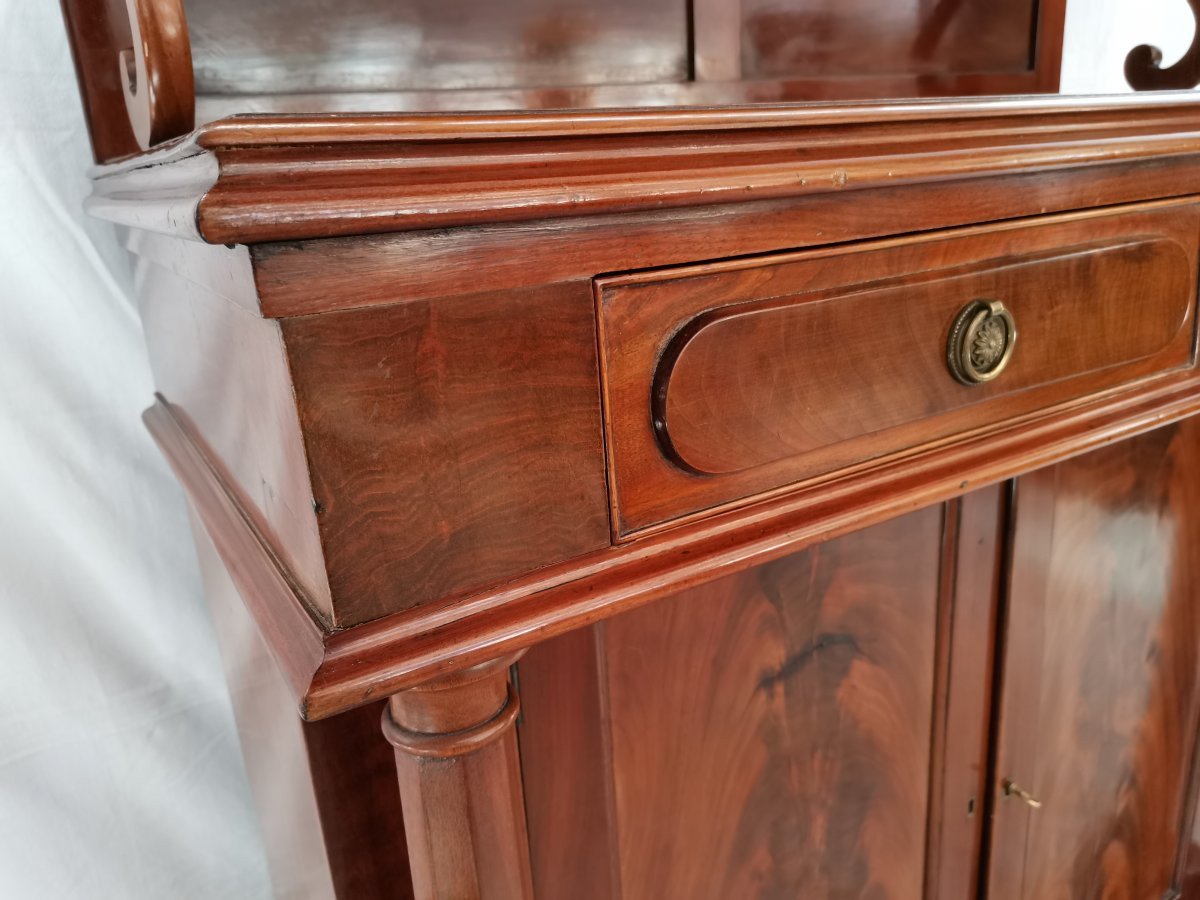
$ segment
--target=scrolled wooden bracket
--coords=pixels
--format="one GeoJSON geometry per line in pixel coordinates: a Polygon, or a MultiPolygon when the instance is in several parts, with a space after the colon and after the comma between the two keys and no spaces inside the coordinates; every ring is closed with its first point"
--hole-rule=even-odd
{"type": "Polygon", "coordinates": [[[1195,28],[1191,44],[1181,59],[1169,67],[1162,68],[1162,51],[1154,46],[1145,44],[1134,47],[1126,57],[1124,69],[1126,80],[1137,91],[1193,89],[1200,83],[1200,0],[1188,0],[1195,22],[1195,28]]]}
{"type": "Polygon", "coordinates": [[[190,132],[194,128],[195,89],[188,29],[181,0],[126,0],[133,45],[117,52],[117,61],[125,104],[133,134],[140,148],[146,149],[190,132]]]}

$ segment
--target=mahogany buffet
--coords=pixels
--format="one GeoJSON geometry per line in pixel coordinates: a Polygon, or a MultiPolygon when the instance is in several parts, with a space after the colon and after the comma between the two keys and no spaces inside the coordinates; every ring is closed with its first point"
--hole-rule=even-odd
{"type": "MultiPolygon", "coordinates": [[[[187,1],[165,0],[62,0],[97,160],[90,211],[116,224],[131,255],[157,392],[144,420],[186,491],[279,896],[512,900],[849,900],[1200,900],[1197,740],[1200,696],[1200,400],[1196,321],[1200,228],[1200,101],[1180,92],[1080,99],[1057,96],[1063,0],[513,0],[187,1]]],[[[1130,80],[1140,87],[1189,87],[1200,74],[1199,50],[1169,69],[1144,46],[1129,54],[1130,80]]]]}

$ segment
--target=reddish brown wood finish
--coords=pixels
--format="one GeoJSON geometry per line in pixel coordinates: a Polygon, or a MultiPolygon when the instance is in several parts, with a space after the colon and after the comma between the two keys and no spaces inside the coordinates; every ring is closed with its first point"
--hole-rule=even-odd
{"type": "Polygon", "coordinates": [[[585,282],[522,292],[498,292],[286,320],[282,324],[307,451],[337,625],[352,625],[428,601],[459,594],[606,546],[609,540],[591,294],[585,282]]]}
{"type": "Polygon", "coordinates": [[[689,592],[606,623],[603,629],[621,882],[624,900],[670,897],[709,898],[875,897],[902,900],[919,896],[924,879],[939,569],[941,510],[933,507],[689,592]]]}
{"type": "Polygon", "coordinates": [[[1112,214],[1106,207],[1150,197],[1174,197],[1200,191],[1200,164],[1184,157],[1161,161],[1152,166],[1133,164],[1106,167],[1102,180],[1086,167],[1066,171],[986,178],[965,185],[935,183],[820,195],[787,200],[739,203],[652,215],[634,214],[324,240],[292,244],[263,244],[252,249],[262,314],[283,317],[393,303],[398,296],[411,300],[477,292],[481,278],[496,289],[531,287],[551,281],[591,278],[597,273],[696,262],[699,247],[705,258],[735,257],[840,244],[892,235],[900,222],[908,233],[982,223],[976,230],[1006,230],[1027,225],[1020,218],[1058,212],[1080,219],[1112,214]],[[528,246],[537,246],[539,266],[529,267],[524,254],[528,246]],[[456,264],[463,255],[472,259],[469,268],[456,264]]]}
{"type": "MultiPolygon", "coordinates": [[[[207,125],[174,150],[111,169],[97,184],[98,193],[117,200],[146,179],[144,167],[178,159],[195,167],[198,150],[213,154],[222,172],[215,186],[196,196],[200,231],[209,242],[259,242],[704,205],[851,191],[883,186],[1054,170],[1195,155],[1196,100],[1138,98],[1101,102],[1064,99],[953,102],[829,107],[471,115],[303,117],[245,117],[207,125]]],[[[192,230],[194,223],[146,219],[141,207],[111,202],[98,211],[113,219],[155,228],[192,230]]]]}
{"type": "Polygon", "coordinates": [[[604,689],[603,624],[573,631],[531,647],[518,666],[522,713],[519,728],[522,777],[530,836],[531,866],[536,898],[570,897],[574,900],[610,900],[619,896],[614,824],[612,818],[612,790],[608,700],[604,689]]]}
{"type": "MultiPolygon", "coordinates": [[[[259,623],[268,633],[281,632],[271,644],[296,690],[303,715],[320,719],[412,685],[457,666],[474,664],[665,596],[675,591],[782,556],[817,540],[833,538],[897,514],[954,496],[969,486],[978,486],[1099,446],[1200,411],[1198,380],[1191,375],[1162,379],[1153,387],[1102,398],[1055,418],[941,448],[901,465],[865,471],[831,486],[816,484],[812,488],[575,560],[457,600],[436,602],[324,637],[323,657],[318,642],[281,636],[290,628],[304,635],[309,614],[299,593],[288,602],[257,591],[246,596],[251,608],[281,624],[259,623]]],[[[218,467],[186,434],[159,442],[195,506],[203,510],[225,491],[218,467]]],[[[238,514],[213,522],[229,531],[228,566],[254,565],[245,577],[276,579],[278,555],[254,549],[259,538],[238,523],[249,521],[235,501],[228,508],[238,514]]]]}
{"type": "Polygon", "coordinates": [[[502,4],[465,0],[410,0],[402,5],[384,0],[351,0],[334,6],[320,0],[258,0],[250,5],[232,0],[202,0],[188,9],[193,26],[199,91],[210,94],[361,92],[420,92],[502,90],[560,95],[563,89],[589,85],[683,81],[687,78],[687,4],[681,0],[613,0],[600,6],[585,0],[507,0],[502,4]]]}
{"type": "MultiPolygon", "coordinates": [[[[289,761],[312,774],[291,808],[321,876],[341,895],[487,900],[778,897],[975,900],[1161,896],[1200,865],[1177,852],[1194,832],[1200,678],[1195,456],[1200,438],[1200,414],[1200,377],[1193,364],[1200,104],[1195,98],[1019,99],[847,106],[401,115],[399,109],[755,99],[1052,88],[1061,44],[1063,0],[948,0],[911,7],[872,0],[786,1],[418,3],[420,30],[393,4],[350,0],[331,30],[290,6],[198,0],[201,85],[258,95],[205,99],[203,110],[296,110],[215,122],[173,145],[97,171],[93,212],[131,227],[142,308],[162,399],[146,416],[223,564],[273,653],[308,722],[281,733],[244,698],[240,718],[286,735],[289,761]],[[961,304],[981,294],[1007,302],[1022,334],[1011,369],[989,387],[961,388],[942,369],[947,325],[961,304]],[[1004,776],[1026,782],[1047,804],[1032,819],[997,791],[1004,776]],[[1005,479],[1058,463],[1021,481],[1010,546],[1005,479]],[[367,734],[379,713],[395,753],[367,734]],[[658,444],[649,412],[656,388],[663,422],[658,444]],[[362,102],[354,116],[312,115],[362,102]],[[256,15],[272,30],[237,27],[256,15]]],[[[143,145],[178,132],[191,95],[186,31],[177,0],[127,0],[144,31],[122,38],[110,3],[63,0],[100,157],[129,152],[132,133],[108,122],[122,89],[104,58],[130,46],[143,145]]]]}
{"type": "MultiPolygon", "coordinates": [[[[878,281],[796,293],[797,285],[823,281],[811,268],[804,274],[737,272],[718,285],[702,271],[681,280],[680,291],[707,295],[731,292],[678,330],[659,361],[652,387],[660,445],[682,467],[703,475],[735,473],[845,441],[895,428],[987,400],[1104,370],[1121,369],[1155,356],[1165,369],[1190,361],[1190,322],[1194,296],[1192,235],[1198,223],[1195,214],[1177,216],[1181,241],[1137,235],[1138,223],[1126,222],[1134,234],[1021,254],[910,274],[902,264],[886,265],[894,274],[878,281]],[[998,299],[1017,322],[1020,351],[996,381],[967,387],[947,379],[947,325],[964,308],[966,298],[998,299]],[[758,294],[766,280],[766,291],[787,290],[786,297],[746,302],[746,289],[758,294]]],[[[876,269],[857,254],[833,262],[848,275],[876,269]]],[[[674,306],[654,284],[639,293],[641,306],[674,306]]]]}
{"type": "Polygon", "coordinates": [[[104,163],[189,133],[194,127],[194,87],[187,26],[181,0],[61,0],[96,161],[104,163]]]}
{"type": "Polygon", "coordinates": [[[1200,421],[1191,419],[1019,479],[1017,491],[1008,608],[989,898],[1126,897],[1149,900],[1171,895],[1178,883],[1177,857],[1189,840],[1193,804],[1188,801],[1200,699],[1200,534],[1194,514],[1200,491],[1200,421]],[[1010,778],[1041,800],[1041,809],[1032,809],[999,789],[1010,778]]]}
{"type": "MultiPolygon", "coordinates": [[[[249,112],[328,112],[606,108],[653,106],[705,106],[809,100],[1038,93],[1057,90],[1065,0],[956,0],[929,6],[860,0],[850,3],[715,3],[710,0],[620,0],[599,6],[582,0],[511,0],[501,6],[475,0],[447,4],[418,0],[399,6],[376,0],[359,0],[333,7],[315,0],[262,0],[250,5],[224,0],[190,2],[191,34],[179,15],[179,0],[134,0],[128,18],[123,0],[66,0],[69,16],[82,23],[93,9],[125,26],[125,38],[100,42],[84,28],[71,28],[76,55],[87,59],[85,88],[107,76],[119,111],[121,86],[112,70],[116,51],[144,44],[155,90],[178,104],[169,110],[190,116],[193,79],[188,43],[192,43],[201,122],[249,112]],[[128,22],[140,10],[145,41],[129,39],[128,22]]],[[[117,153],[97,153],[104,160],[138,148],[123,135],[127,146],[117,153]]],[[[143,101],[134,110],[143,119],[147,106],[143,101]]],[[[168,108],[159,102],[159,122],[168,108]]]]}
{"type": "MultiPolygon", "coordinates": [[[[281,662],[306,717],[319,720],[386,697],[418,896],[563,896],[624,896],[855,896],[968,899],[990,847],[994,873],[1009,851],[1000,817],[990,844],[980,806],[1002,806],[988,780],[1002,498],[998,487],[938,510],[958,495],[1200,412],[1200,378],[1189,364],[1200,164],[1195,101],[1121,101],[1107,106],[1054,100],[838,109],[279,120],[252,119],[213,126],[186,144],[101,173],[96,211],[161,234],[137,239],[156,373],[184,399],[147,417],[281,662]],[[783,393],[764,393],[767,432],[736,403],[704,411],[686,434],[691,459],[717,460],[704,503],[659,481],[647,502],[686,505],[648,517],[636,535],[610,516],[602,434],[647,411],[659,352],[687,319],[741,302],[810,313],[828,296],[838,336],[888,357],[903,349],[847,326],[870,291],[887,292],[903,329],[934,333],[928,357],[884,383],[878,369],[858,369],[908,403],[841,402],[850,376],[825,381],[821,405],[846,415],[824,434],[797,430],[783,393]],[[962,293],[1011,291],[1023,330],[1012,380],[962,396],[937,387],[946,319],[962,293]],[[631,296],[676,264],[689,265],[672,322],[640,324],[615,341],[604,315],[606,363],[647,346],[633,403],[601,402],[593,278],[640,267],[660,270],[622,279],[631,296]],[[513,654],[539,644],[520,674],[531,701],[518,761],[516,692],[504,671],[513,654]],[[1067,312],[1091,304],[1093,342],[1069,342],[1038,289],[1067,312]],[[184,249],[180,237],[298,240],[252,250],[184,249]],[[752,437],[741,456],[713,452],[731,425],[752,437]],[[782,259],[705,263],[705,258],[820,247],[782,259]],[[830,246],[883,233],[911,235],[870,245],[830,246]],[[280,441],[272,450],[253,426],[260,419],[280,441]],[[317,240],[385,229],[407,234],[317,240]],[[287,484],[285,505],[264,488],[287,484]],[[227,338],[250,335],[245,354],[227,338]],[[964,231],[913,235],[961,223],[964,231]]],[[[1140,823],[1174,805],[1177,834],[1186,830],[1180,773],[1191,770],[1156,743],[1150,750],[1174,784],[1148,783],[1140,823]]],[[[778,353],[738,389],[753,403],[758,386],[826,375],[778,353]]],[[[724,336],[703,371],[730,370],[721,354],[750,339],[724,336]]],[[[652,319],[675,302],[657,295],[628,305],[652,319]]],[[[622,455],[614,453],[616,502],[623,510],[622,455]]],[[[329,760],[358,740],[334,731],[329,760]]],[[[1007,714],[1021,686],[999,692],[1007,714]]],[[[761,351],[773,329],[749,333],[761,351]]]]}
{"type": "MultiPolygon", "coordinates": [[[[740,0],[741,75],[748,78],[781,77],[846,78],[908,74],[924,83],[935,82],[940,77],[959,72],[1000,73],[1031,72],[1034,55],[1033,41],[1048,38],[1036,29],[1039,4],[1025,0],[958,0],[921,4],[879,4],[869,0],[740,0]]],[[[1051,84],[1057,84],[1057,70],[1045,74],[1051,84]]]]}
{"type": "Polygon", "coordinates": [[[122,73],[117,64],[117,50],[132,46],[132,34],[124,0],[60,0],[95,160],[99,162],[115,159],[140,150],[124,107],[122,73]]]}
{"type": "Polygon", "coordinates": [[[125,76],[122,87],[126,111],[139,149],[145,149],[186,134],[194,128],[194,87],[188,28],[181,0],[125,0],[131,33],[131,46],[118,53],[118,64],[125,76]]]}
{"type": "Polygon", "coordinates": [[[939,681],[934,703],[934,747],[931,783],[925,895],[926,900],[973,900],[977,895],[989,785],[990,713],[992,702],[995,636],[1000,601],[1002,561],[1005,547],[1009,483],[968,494],[948,505],[943,545],[942,598],[939,607],[939,681]]]}
{"type": "Polygon", "coordinates": [[[534,648],[520,667],[525,710],[521,733],[535,878],[540,897],[913,897],[972,898],[981,836],[993,627],[998,591],[1003,494],[999,487],[970,495],[941,512],[936,506],[699,588],[534,648]]]}
{"type": "Polygon", "coordinates": [[[392,696],[383,716],[383,731],[395,751],[401,798],[404,808],[413,885],[417,900],[449,900],[453,898],[477,898],[481,900],[529,900],[533,896],[529,865],[529,851],[514,725],[519,711],[518,695],[509,684],[508,671],[517,656],[509,656],[463,670],[392,696]]]}
{"type": "Polygon", "coordinates": [[[1154,372],[1184,366],[1192,355],[1198,220],[1195,206],[1058,223],[1051,219],[1025,229],[910,238],[844,251],[824,251],[603,279],[597,284],[614,508],[621,535],[697,510],[1036,410],[1154,372]],[[983,385],[961,386],[946,366],[946,337],[958,310],[977,297],[1001,300],[1016,318],[1019,339],[1011,363],[998,379],[983,385]]]}

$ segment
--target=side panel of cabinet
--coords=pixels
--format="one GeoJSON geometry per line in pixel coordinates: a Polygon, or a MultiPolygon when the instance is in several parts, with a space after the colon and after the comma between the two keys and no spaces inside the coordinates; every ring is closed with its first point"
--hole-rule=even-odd
{"type": "Polygon", "coordinates": [[[1196,735],[1200,638],[1200,455],[1200,422],[1190,419],[1021,478],[1016,489],[990,874],[990,900],[1118,897],[1145,900],[1176,896],[1183,861],[1180,853],[1194,811],[1188,799],[1196,735]],[[1038,809],[1003,785],[1010,780],[1042,805],[1038,809]]]}
{"type": "Polygon", "coordinates": [[[987,675],[997,575],[1002,490],[995,487],[945,507],[932,507],[686,592],[533,649],[518,666],[523,705],[521,748],[537,897],[603,898],[877,898],[881,900],[973,896],[987,739],[987,675]]]}

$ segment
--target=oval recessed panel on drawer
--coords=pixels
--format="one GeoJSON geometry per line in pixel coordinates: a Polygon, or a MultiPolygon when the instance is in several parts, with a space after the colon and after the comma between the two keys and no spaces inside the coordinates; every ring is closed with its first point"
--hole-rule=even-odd
{"type": "Polygon", "coordinates": [[[832,248],[606,277],[597,281],[611,488],[618,536],[642,529],[962,437],[977,438],[998,427],[1192,364],[1199,208],[1193,203],[1175,202],[1016,222],[832,248]]]}
{"type": "Polygon", "coordinates": [[[807,297],[802,295],[716,308],[692,319],[674,338],[660,361],[654,380],[655,424],[665,449],[681,465],[696,473],[715,474],[736,472],[1020,390],[1148,358],[1168,347],[1189,316],[1191,271],[1187,256],[1176,242],[1163,238],[1070,247],[1044,254],[993,260],[807,297]],[[999,300],[1011,315],[1017,332],[1008,366],[988,384],[964,385],[955,379],[946,363],[948,331],[961,309],[973,300],[999,300]]]}

